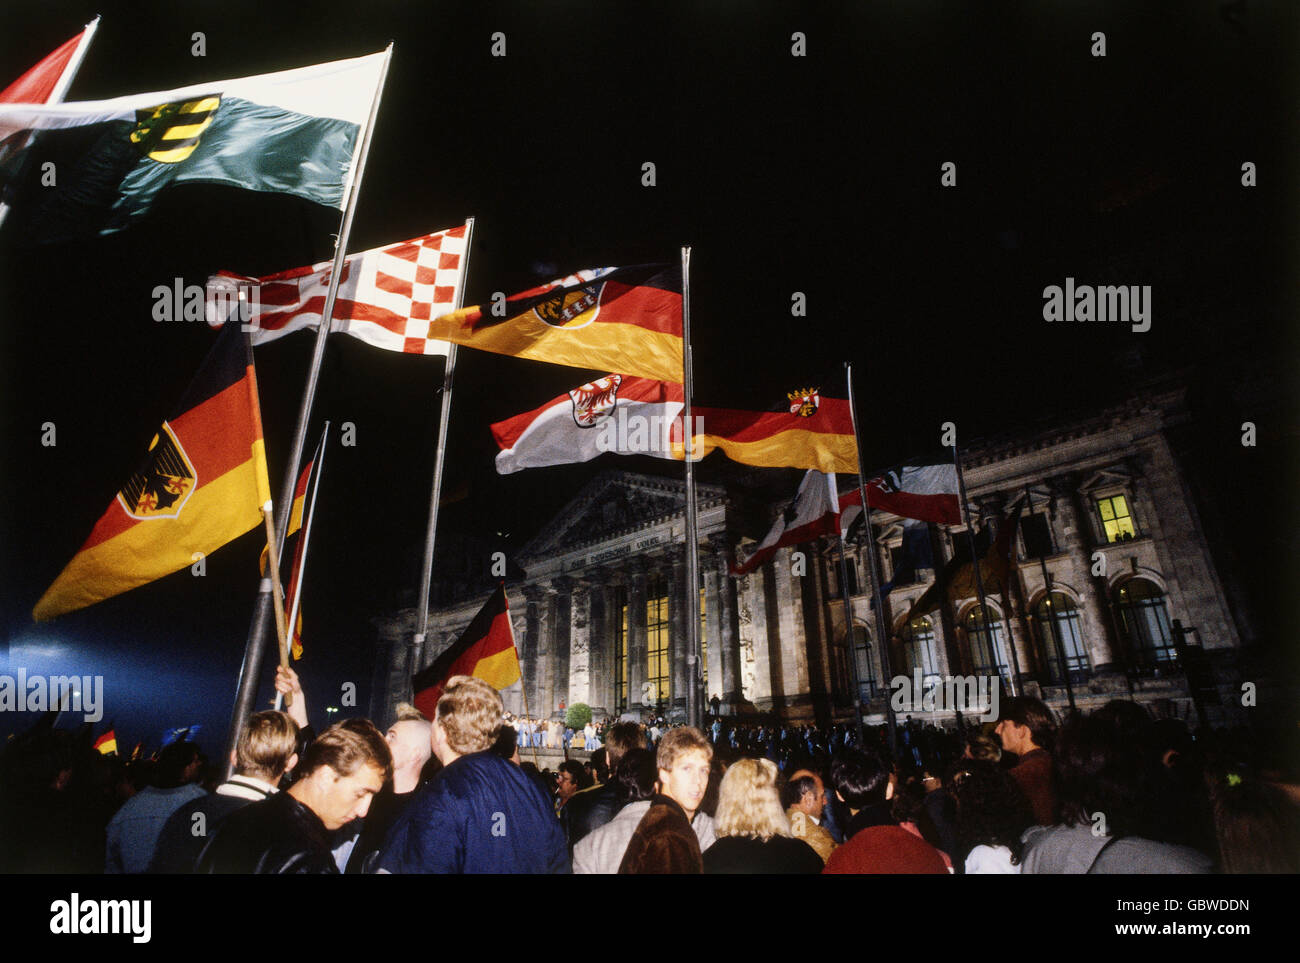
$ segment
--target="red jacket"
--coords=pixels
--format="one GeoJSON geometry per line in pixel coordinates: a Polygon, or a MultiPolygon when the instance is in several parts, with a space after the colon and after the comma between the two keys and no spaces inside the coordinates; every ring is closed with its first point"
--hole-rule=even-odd
{"type": "Polygon", "coordinates": [[[1025,754],[1017,765],[1009,770],[1029,801],[1038,824],[1048,826],[1056,824],[1057,801],[1053,776],[1051,755],[1046,750],[1036,749],[1025,754]]]}
{"type": "Polygon", "coordinates": [[[922,839],[895,825],[879,825],[862,829],[832,852],[822,873],[826,874],[949,874],[940,852],[922,839]]]}

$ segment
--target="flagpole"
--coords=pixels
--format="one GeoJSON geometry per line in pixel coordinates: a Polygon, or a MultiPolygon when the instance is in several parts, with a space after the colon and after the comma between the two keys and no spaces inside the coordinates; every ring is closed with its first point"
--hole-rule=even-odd
{"type": "MultiPolygon", "coordinates": [[[[292,650],[292,637],[295,632],[301,607],[302,589],[304,581],[311,528],[314,521],[314,510],[320,479],[323,472],[323,465],[330,423],[327,419],[325,423],[316,456],[313,460],[314,466],[310,492],[306,497],[303,512],[301,539],[301,548],[298,560],[297,579],[293,603],[287,619],[287,632],[292,650]]],[[[279,712],[283,702],[283,694],[277,692],[274,708],[279,712]]]]}
{"type": "MultiPolygon", "coordinates": [[[[848,584],[846,550],[842,532],[837,516],[836,527],[836,535],[839,548],[840,588],[845,606],[845,618],[848,642],[848,652],[854,689],[853,701],[856,725],[860,748],[864,740],[865,731],[861,707],[862,695],[861,685],[856,658],[851,598],[848,584]]],[[[838,491],[834,481],[834,474],[830,474],[829,481],[832,497],[832,505],[838,508],[838,491]]]]}
{"type": "MultiPolygon", "coordinates": [[[[955,437],[952,448],[958,483],[960,504],[963,517],[966,523],[966,528],[977,597],[985,631],[988,637],[991,656],[996,659],[997,655],[994,651],[992,633],[990,626],[990,616],[983,587],[981,558],[977,554],[974,536],[974,526],[970,516],[966,490],[964,483],[964,474],[955,437]]],[[[1013,695],[1018,695],[1018,680],[1013,680],[1013,695]]],[[[945,591],[945,604],[952,604],[945,591]]]]}
{"type": "MultiPolygon", "coordinates": [[[[279,576],[279,559],[274,537],[272,514],[272,504],[270,500],[261,506],[268,538],[268,571],[274,594],[274,614],[280,652],[279,665],[288,668],[288,643],[285,622],[283,587],[279,576]]],[[[292,705],[292,696],[290,695],[288,704],[292,705]]]]}
{"type": "MultiPolygon", "coordinates": [[[[353,169],[349,173],[348,195],[336,241],[329,286],[321,318],[287,467],[282,486],[282,496],[276,513],[274,537],[268,540],[273,547],[273,558],[277,558],[284,542],[312,407],[343,269],[347,246],[358,197],[393,48],[391,42],[386,49],[369,115],[353,169]]],[[[258,595],[239,678],[236,702],[228,735],[224,777],[229,778],[233,765],[230,761],[253,705],[266,645],[266,625],[271,605],[269,586],[264,578],[258,595]]]]}
{"type": "MultiPolygon", "coordinates": [[[[80,42],[46,101],[45,104],[57,104],[62,102],[87,52],[91,41],[97,29],[101,18],[97,15],[94,20],[84,26],[80,42]]],[[[9,204],[0,199],[0,227],[2,227],[11,208],[9,204]]],[[[35,132],[29,132],[21,150],[25,150],[35,141],[35,132]]]]}
{"type": "MultiPolygon", "coordinates": [[[[1075,699],[1070,674],[1070,670],[1061,636],[1059,619],[1056,608],[1050,603],[1053,590],[1052,578],[1047,568],[1044,554],[1040,555],[1039,559],[1044,583],[1045,600],[1052,621],[1054,645],[1062,668],[1071,714],[1076,711],[1075,699]]],[[[1031,498],[1028,482],[1025,486],[1027,502],[1031,498]]]]}
{"type": "MultiPolygon", "coordinates": [[[[412,643],[412,662],[410,675],[414,677],[422,668],[427,632],[435,542],[445,463],[446,445],[458,345],[451,343],[448,348],[443,379],[438,439],[430,500],[430,506],[419,593],[416,628],[412,643]]],[[[459,310],[463,305],[464,281],[467,276],[474,224],[474,217],[466,218],[465,252],[463,257],[461,278],[453,298],[452,310],[459,310]]]]}
{"type": "MultiPolygon", "coordinates": [[[[889,639],[884,621],[883,604],[871,520],[871,509],[865,491],[865,474],[862,465],[862,445],[856,412],[851,363],[845,363],[847,390],[858,461],[858,485],[864,519],[872,586],[875,603],[875,618],[883,684],[888,692],[889,681],[892,677],[889,654],[889,639]]],[[[897,755],[897,723],[891,700],[887,697],[885,701],[891,752],[897,755]]],[[[864,744],[864,733],[860,726],[859,735],[859,745],[864,744]]],[[[861,697],[860,689],[856,696],[861,697]]]]}
{"type": "Polygon", "coordinates": [[[683,290],[682,313],[683,335],[683,370],[685,463],[686,497],[686,537],[687,663],[686,713],[689,726],[699,727],[702,721],[700,717],[701,701],[699,670],[699,607],[698,536],[694,468],[695,446],[692,414],[693,362],[691,343],[690,287],[689,276],[691,247],[685,245],[681,250],[681,261],[683,290]]]}

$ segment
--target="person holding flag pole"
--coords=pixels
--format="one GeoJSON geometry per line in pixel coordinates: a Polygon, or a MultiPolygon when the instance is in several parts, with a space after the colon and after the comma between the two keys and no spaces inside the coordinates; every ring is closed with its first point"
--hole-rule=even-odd
{"type": "MultiPolygon", "coordinates": [[[[271,547],[270,559],[271,579],[262,579],[250,628],[228,735],[224,779],[229,779],[232,772],[232,759],[241,733],[252,710],[266,644],[266,625],[272,605],[272,589],[278,584],[278,558],[286,535],[295,486],[327,340],[331,326],[323,322],[318,329],[289,459],[282,486],[282,496],[273,531],[268,517],[268,542],[271,547]]],[[[322,313],[323,318],[332,318],[358,197],[393,48],[391,42],[385,51],[365,128],[348,174],[346,200],[335,245],[331,278],[322,313]]],[[[288,665],[287,635],[277,622],[282,635],[282,665],[288,665]]]]}

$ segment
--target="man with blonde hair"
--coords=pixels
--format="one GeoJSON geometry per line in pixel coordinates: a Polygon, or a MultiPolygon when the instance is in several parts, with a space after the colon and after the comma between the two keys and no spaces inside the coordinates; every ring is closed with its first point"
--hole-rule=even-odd
{"type": "Polygon", "coordinates": [[[699,873],[703,871],[702,852],[716,840],[712,818],[698,811],[708,787],[713,748],[701,731],[692,727],[679,727],[666,732],[657,744],[657,760],[659,787],[650,807],[634,832],[619,869],[619,874],[699,873]]]}
{"type": "Polygon", "coordinates": [[[378,861],[378,871],[393,873],[568,873],[571,866],[560,825],[545,794],[522,770],[491,750],[505,718],[500,694],[488,683],[475,677],[460,675],[449,678],[439,698],[431,728],[431,750],[444,766],[440,773],[421,789],[390,830],[378,861]]]}

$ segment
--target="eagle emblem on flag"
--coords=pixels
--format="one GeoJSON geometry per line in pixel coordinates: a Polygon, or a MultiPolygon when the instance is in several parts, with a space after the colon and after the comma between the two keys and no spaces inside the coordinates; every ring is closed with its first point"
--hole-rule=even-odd
{"type": "Polygon", "coordinates": [[[188,158],[199,144],[200,136],[210,125],[221,100],[219,94],[185,102],[165,104],[151,109],[138,110],[136,125],[129,135],[130,141],[152,160],[164,163],[177,163],[188,158]]]}
{"type": "Polygon", "coordinates": [[[790,413],[799,417],[810,417],[817,412],[820,402],[819,388],[798,389],[787,394],[790,404],[789,409],[790,413]]]}
{"type": "Polygon", "coordinates": [[[196,479],[195,470],[169,425],[165,422],[154,437],[143,465],[133,474],[117,495],[126,512],[136,519],[177,518],[193,490],[196,479]]]}
{"type": "Polygon", "coordinates": [[[568,392],[573,405],[573,419],[579,428],[591,428],[615,408],[617,400],[617,393],[622,381],[622,375],[612,374],[568,392]]]}
{"type": "Polygon", "coordinates": [[[587,285],[558,294],[535,305],[532,312],[541,320],[552,327],[575,329],[584,327],[594,321],[599,313],[601,296],[604,286],[604,282],[587,285]]]}

